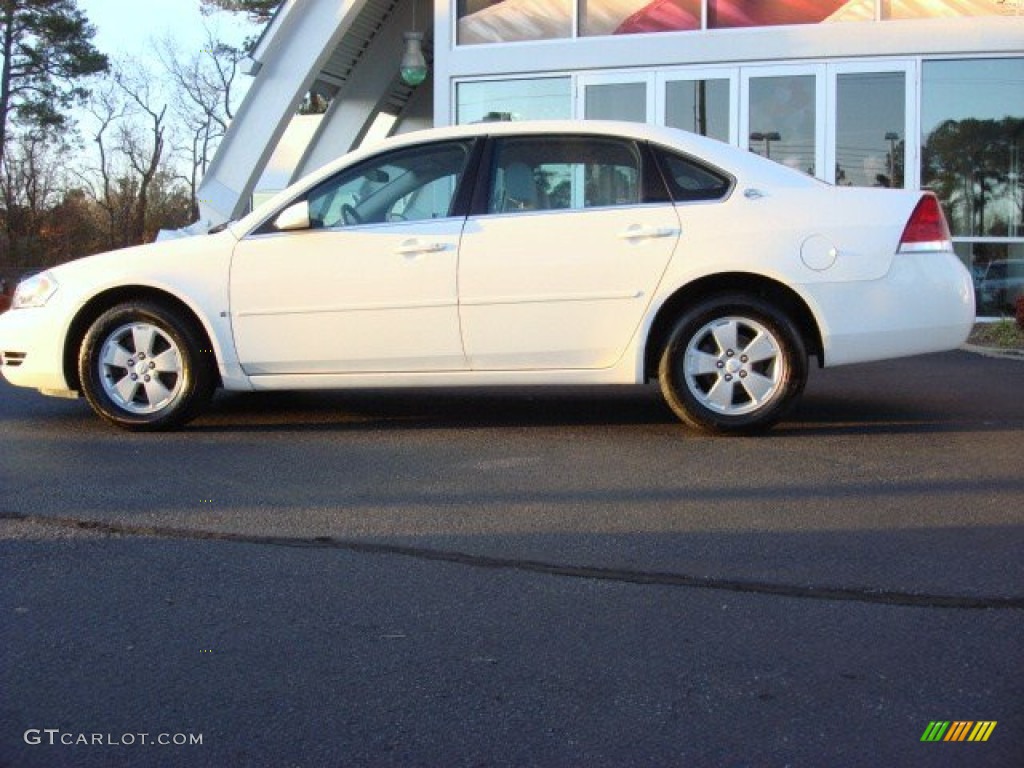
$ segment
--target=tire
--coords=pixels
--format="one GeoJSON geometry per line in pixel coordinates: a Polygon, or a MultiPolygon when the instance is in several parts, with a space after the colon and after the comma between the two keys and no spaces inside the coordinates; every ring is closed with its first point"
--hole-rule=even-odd
{"type": "Polygon", "coordinates": [[[659,380],[664,398],[676,415],[686,424],[706,434],[753,434],[765,431],[784,417],[801,395],[807,379],[808,359],[801,335],[789,317],[761,299],[743,294],[725,294],[705,299],[680,317],[670,334],[660,359],[659,380]]]}
{"type": "Polygon", "coordinates": [[[178,313],[157,303],[140,301],[120,304],[103,313],[90,327],[79,350],[78,371],[83,392],[90,405],[101,418],[119,427],[133,431],[156,431],[176,429],[196,416],[208,403],[213,392],[215,379],[208,344],[193,324],[178,313]]]}

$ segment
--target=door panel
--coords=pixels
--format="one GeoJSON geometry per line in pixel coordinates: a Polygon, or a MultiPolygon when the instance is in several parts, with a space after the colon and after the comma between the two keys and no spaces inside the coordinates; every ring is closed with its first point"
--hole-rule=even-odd
{"type": "Polygon", "coordinates": [[[445,142],[385,152],[323,182],[297,201],[300,213],[307,213],[308,230],[278,233],[271,222],[236,245],[231,269],[231,310],[234,335],[242,368],[250,375],[455,370],[466,368],[459,326],[456,277],[459,239],[465,219],[451,214],[454,199],[472,148],[468,142],[445,142]]]}
{"type": "Polygon", "coordinates": [[[464,368],[465,363],[459,331],[456,285],[457,246],[463,220],[444,220],[274,235],[243,240],[236,247],[232,266],[231,289],[233,328],[241,364],[249,375],[405,371],[464,368]]]}
{"type": "Polygon", "coordinates": [[[678,238],[678,221],[670,205],[658,208],[482,217],[469,222],[463,238],[460,269],[461,307],[465,344],[471,367],[478,370],[549,368],[603,368],[612,366],[621,356],[640,321],[678,238]]]}
{"type": "Polygon", "coordinates": [[[460,301],[464,343],[473,370],[503,370],[611,367],[621,356],[639,324],[679,237],[679,220],[672,205],[642,205],[638,154],[630,142],[546,138],[499,141],[490,193],[490,214],[470,217],[462,238],[459,269],[460,301]]]}

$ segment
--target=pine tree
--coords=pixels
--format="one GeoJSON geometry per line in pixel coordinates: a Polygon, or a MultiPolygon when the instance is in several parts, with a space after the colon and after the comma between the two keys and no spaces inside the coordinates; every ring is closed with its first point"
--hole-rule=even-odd
{"type": "Polygon", "coordinates": [[[66,110],[87,96],[88,92],[81,84],[82,78],[107,70],[107,58],[90,43],[96,31],[76,4],[78,0],[0,0],[0,40],[2,63],[0,74],[0,161],[2,161],[10,127],[13,122],[32,128],[53,129],[62,127],[67,121],[66,110]]]}

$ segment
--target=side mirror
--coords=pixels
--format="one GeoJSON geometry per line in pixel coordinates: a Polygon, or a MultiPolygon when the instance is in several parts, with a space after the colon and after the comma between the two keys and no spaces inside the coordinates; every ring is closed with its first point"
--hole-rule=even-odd
{"type": "Polygon", "coordinates": [[[293,204],[280,212],[274,220],[273,224],[276,230],[284,232],[309,229],[311,225],[309,211],[309,203],[304,200],[293,204]]]}

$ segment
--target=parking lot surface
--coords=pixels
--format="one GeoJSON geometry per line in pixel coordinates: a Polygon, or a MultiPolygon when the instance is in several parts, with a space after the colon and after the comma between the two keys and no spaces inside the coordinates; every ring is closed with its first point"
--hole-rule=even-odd
{"type": "Polygon", "coordinates": [[[106,428],[81,402],[50,400],[0,384],[0,545],[4,561],[0,605],[0,766],[283,765],[509,766],[1018,765],[1024,752],[1024,564],[1023,362],[955,353],[813,373],[804,401],[788,421],[761,438],[707,438],[688,433],[674,421],[654,389],[397,392],[219,396],[210,414],[179,434],[133,435],[106,428]],[[931,722],[997,722],[986,742],[921,742],[931,722]]]}

